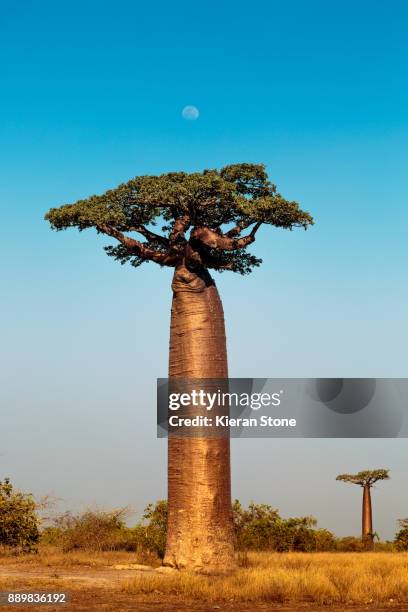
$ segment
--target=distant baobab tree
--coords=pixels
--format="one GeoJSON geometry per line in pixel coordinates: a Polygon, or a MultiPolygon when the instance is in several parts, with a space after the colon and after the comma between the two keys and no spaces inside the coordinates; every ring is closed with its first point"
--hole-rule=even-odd
{"type": "Polygon", "coordinates": [[[365,547],[368,551],[373,548],[374,538],[372,512],[371,489],[375,483],[381,480],[389,479],[389,469],[378,469],[376,470],[370,470],[362,471],[354,475],[346,474],[342,474],[337,476],[336,480],[356,484],[363,487],[362,520],[362,540],[365,547]]]}
{"type": "MultiPolygon", "coordinates": [[[[117,240],[116,245],[104,247],[107,253],[122,264],[128,262],[136,268],[146,261],[174,268],[170,337],[169,376],[181,378],[224,378],[228,377],[226,343],[222,303],[209,270],[248,273],[262,261],[246,251],[262,225],[288,229],[299,227],[308,228],[313,222],[311,215],[301,210],[296,202],[285,200],[269,180],[264,165],[242,163],[227,166],[220,170],[205,170],[200,173],[175,172],[156,176],[139,176],[103,194],[51,209],[45,216],[54,230],[75,227],[81,231],[90,228],[117,240]]],[[[164,564],[172,567],[210,571],[232,567],[234,563],[230,481],[230,454],[228,438],[196,439],[170,436],[168,444],[168,532],[164,564]]]]}

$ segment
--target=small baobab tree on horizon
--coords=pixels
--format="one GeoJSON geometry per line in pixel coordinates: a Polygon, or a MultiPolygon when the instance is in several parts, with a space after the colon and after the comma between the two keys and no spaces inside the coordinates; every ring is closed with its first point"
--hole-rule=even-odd
{"type": "MultiPolygon", "coordinates": [[[[170,333],[169,378],[228,378],[226,343],[222,303],[209,270],[247,274],[262,261],[247,252],[262,225],[288,229],[299,227],[308,228],[313,222],[311,215],[301,210],[297,202],[285,200],[270,181],[263,165],[242,163],[196,173],[175,172],[156,176],[138,176],[112,190],[50,210],[45,216],[53,229],[60,231],[74,226],[81,231],[89,228],[116,240],[115,244],[104,247],[107,253],[122,264],[127,262],[136,267],[147,261],[174,269],[172,285],[173,296],[170,333]]],[[[233,533],[230,482],[230,449],[228,437],[207,439],[170,436],[168,442],[168,528],[164,564],[172,567],[211,571],[234,566],[233,533]]]]}
{"type": "Polygon", "coordinates": [[[337,476],[336,480],[354,484],[361,486],[363,489],[362,516],[362,540],[364,547],[368,550],[372,550],[374,543],[374,537],[372,513],[371,488],[379,481],[389,479],[389,469],[378,469],[376,470],[365,470],[353,475],[349,474],[341,474],[337,476]]]}

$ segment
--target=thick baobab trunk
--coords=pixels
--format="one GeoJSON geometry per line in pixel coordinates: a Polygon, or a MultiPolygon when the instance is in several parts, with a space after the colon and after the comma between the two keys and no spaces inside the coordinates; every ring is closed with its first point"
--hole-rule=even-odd
{"type": "MultiPolygon", "coordinates": [[[[209,573],[230,570],[234,564],[232,512],[231,508],[230,455],[229,438],[199,438],[177,437],[171,434],[168,441],[168,530],[164,565],[209,573]]],[[[169,376],[179,378],[227,378],[228,374],[223,309],[216,287],[207,271],[196,275],[183,266],[175,270],[172,286],[173,296],[171,320],[169,376]]]]}
{"type": "Polygon", "coordinates": [[[364,545],[367,550],[371,550],[373,547],[373,533],[372,512],[371,495],[370,486],[364,484],[363,491],[362,518],[362,540],[364,545]]]}

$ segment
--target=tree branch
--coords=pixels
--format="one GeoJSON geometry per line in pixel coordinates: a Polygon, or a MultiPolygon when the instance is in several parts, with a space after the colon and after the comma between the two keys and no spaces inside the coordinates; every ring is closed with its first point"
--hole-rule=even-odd
{"type": "Polygon", "coordinates": [[[169,240],[164,236],[155,233],[143,226],[135,226],[129,228],[129,231],[134,231],[139,233],[149,240],[158,242],[164,246],[169,246],[169,240]]]}
{"type": "Polygon", "coordinates": [[[162,265],[173,266],[177,261],[177,257],[166,251],[164,252],[160,252],[146,244],[127,236],[118,230],[105,224],[97,225],[97,229],[103,233],[115,238],[125,246],[130,252],[135,254],[144,259],[156,262],[162,265]]]}
{"type": "Polygon", "coordinates": [[[200,241],[205,245],[211,248],[217,248],[228,251],[241,249],[244,248],[255,241],[255,234],[263,222],[259,221],[255,225],[251,231],[250,234],[244,237],[236,238],[230,238],[227,234],[219,233],[207,227],[198,227],[193,230],[191,234],[191,237],[200,241]]]}
{"type": "Polygon", "coordinates": [[[190,216],[186,214],[187,215],[182,215],[176,218],[169,236],[169,241],[171,244],[179,241],[180,239],[184,239],[185,230],[186,231],[190,225],[191,221],[190,216]]]}
{"type": "Polygon", "coordinates": [[[246,229],[248,227],[254,223],[254,221],[249,219],[250,220],[246,220],[242,219],[241,220],[237,222],[236,226],[227,232],[226,233],[225,235],[229,237],[234,237],[240,234],[242,230],[246,229]]]}

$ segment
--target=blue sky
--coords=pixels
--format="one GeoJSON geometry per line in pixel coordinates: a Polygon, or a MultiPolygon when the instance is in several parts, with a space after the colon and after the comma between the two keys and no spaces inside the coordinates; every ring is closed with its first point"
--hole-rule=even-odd
{"type": "MultiPolygon", "coordinates": [[[[18,485],[39,494],[54,493],[68,507],[133,505],[138,512],[146,502],[165,496],[165,442],[155,439],[155,377],[166,375],[171,272],[147,265],[137,270],[119,266],[102,252],[104,239],[91,232],[51,233],[42,216],[49,207],[101,192],[137,174],[200,170],[241,161],[265,162],[272,179],[287,198],[297,200],[316,217],[316,225],[306,233],[262,229],[254,251],[265,263],[248,278],[225,274],[216,278],[225,307],[231,376],[349,376],[406,376],[407,323],[407,184],[407,7],[405,1],[299,1],[175,3],[96,2],[88,0],[59,3],[43,1],[0,2],[1,95],[0,100],[0,199],[2,210],[2,309],[1,420],[0,475],[10,475],[18,485]],[[190,103],[201,110],[198,121],[183,121],[181,110],[190,103]]],[[[233,443],[233,495],[270,503],[287,515],[314,514],[322,525],[341,533],[359,533],[359,492],[334,482],[337,472],[374,467],[391,467],[393,479],[376,492],[376,528],[382,537],[391,537],[397,518],[408,515],[408,493],[402,491],[408,457],[406,441],[306,441],[238,440],[233,443]]]]}

